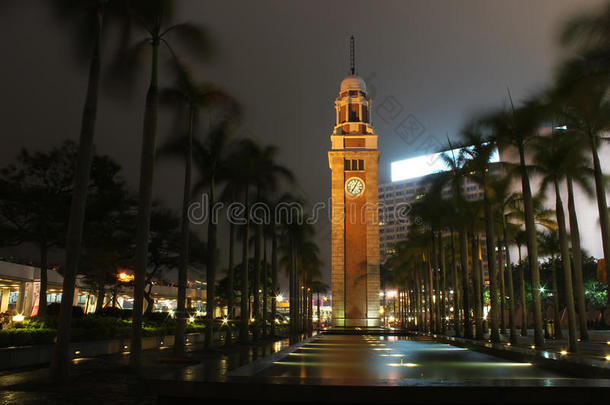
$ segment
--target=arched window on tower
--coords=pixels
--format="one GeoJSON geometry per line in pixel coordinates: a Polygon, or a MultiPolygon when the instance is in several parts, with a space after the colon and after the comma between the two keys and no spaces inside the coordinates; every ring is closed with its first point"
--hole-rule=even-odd
{"type": "Polygon", "coordinates": [[[349,122],[358,122],[359,120],[359,116],[358,118],[360,106],[361,105],[357,104],[350,103],[349,106],[349,122]]]}
{"type": "Polygon", "coordinates": [[[339,123],[343,123],[346,122],[347,118],[347,105],[344,105],[340,107],[340,110],[339,123]]]}
{"type": "Polygon", "coordinates": [[[369,123],[368,108],[366,105],[362,105],[362,121],[366,123],[369,123]]]}

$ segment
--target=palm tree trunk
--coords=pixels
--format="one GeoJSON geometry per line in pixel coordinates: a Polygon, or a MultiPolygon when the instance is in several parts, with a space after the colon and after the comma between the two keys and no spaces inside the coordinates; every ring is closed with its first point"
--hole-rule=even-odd
{"type": "Polygon", "coordinates": [[[477,265],[478,259],[478,246],[474,229],[471,229],[471,252],[473,269],[474,303],[474,307],[475,339],[483,339],[482,310],[482,306],[481,273],[477,265]]]}
{"type": "Polygon", "coordinates": [[[272,222],[271,226],[272,238],[272,255],[271,259],[272,273],[272,291],[271,314],[271,336],[277,336],[276,327],[277,303],[278,290],[277,289],[277,272],[278,268],[277,255],[277,239],[275,227],[275,222],[272,222]]]}
{"type": "MultiPolygon", "coordinates": [[[[234,221],[230,221],[229,226],[229,253],[227,279],[227,317],[232,320],[235,316],[234,311],[234,276],[233,272],[234,268],[234,254],[235,232],[235,226],[234,221]]],[[[236,201],[235,193],[233,192],[231,201],[236,201]]]]}
{"type": "Polygon", "coordinates": [[[40,245],[40,286],[39,293],[38,312],[38,316],[42,317],[46,316],[47,310],[47,299],[48,277],[47,273],[48,263],[48,248],[46,240],[43,240],[40,245]]]}
{"type": "Polygon", "coordinates": [[[173,353],[175,357],[185,357],[185,327],[187,315],[186,312],[186,295],[188,272],[189,250],[189,227],[190,223],[188,215],[191,198],[192,157],[193,142],[192,144],[194,111],[192,107],[189,108],[187,140],[187,149],[185,152],[185,170],[183,190],[182,219],[181,217],[181,244],[180,259],[178,271],[178,287],[175,338],[173,353]]]}
{"type": "Polygon", "coordinates": [[[568,342],[568,352],[573,353],[578,353],[575,307],[574,302],[569,246],[568,241],[568,236],[566,228],[565,216],[559,188],[559,183],[555,179],[556,205],[556,211],[559,233],[560,244],[565,284],[565,298],[568,315],[568,329],[569,333],[568,342]]]}
{"type": "Polygon", "coordinates": [[[490,282],[490,312],[489,316],[490,322],[490,340],[495,343],[500,343],[500,337],[498,325],[498,312],[499,308],[498,291],[498,284],[496,268],[496,254],[495,250],[496,246],[495,239],[493,217],[492,208],[490,198],[488,195],[487,186],[484,182],[484,210],[486,234],[486,247],[487,253],[488,271],[490,282]]]}
{"type": "Polygon", "coordinates": [[[264,234],[263,236],[263,251],[262,274],[263,279],[262,292],[262,317],[263,337],[266,337],[268,333],[267,322],[268,317],[267,316],[268,286],[267,261],[267,240],[264,234]]]}
{"type": "Polygon", "coordinates": [[[579,318],[580,334],[581,341],[585,341],[589,339],[587,324],[587,312],[585,300],[582,263],[582,254],[580,240],[579,224],[578,222],[574,198],[573,184],[571,176],[567,176],[568,202],[568,207],[570,230],[570,234],[574,267],[574,274],[575,288],[579,318]]]}
{"type": "MultiPolygon", "coordinates": [[[[234,275],[233,271],[234,265],[234,252],[235,230],[234,221],[231,220],[229,226],[229,261],[227,275],[227,319],[234,319],[235,316],[234,311],[234,275]]],[[[230,345],[232,342],[232,331],[231,324],[227,321],[225,340],[225,345],[230,345]]],[[[233,192],[232,201],[235,201],[235,196],[233,192]]]]}
{"type": "Polygon", "coordinates": [[[544,345],[542,310],[540,292],[540,274],[538,264],[538,249],[536,237],[536,230],[534,216],[533,200],[526,165],[524,148],[521,144],[519,148],[521,177],[525,216],[525,225],[527,237],[528,259],[531,275],[534,321],[534,336],[535,346],[540,347],[544,345]]]}
{"type": "Polygon", "coordinates": [[[432,264],[430,258],[430,254],[427,263],[427,274],[428,288],[426,288],[427,294],[426,300],[427,308],[429,316],[428,332],[432,332],[435,331],[435,321],[433,300],[434,292],[433,294],[434,286],[434,279],[432,269],[432,264]]]}
{"type": "Polygon", "coordinates": [[[98,281],[98,290],[96,303],[95,314],[98,315],[102,313],[103,305],[104,305],[105,291],[105,289],[104,276],[102,272],[98,281]]]}
{"type": "Polygon", "coordinates": [[[515,317],[515,299],[513,278],[512,263],[511,264],[510,254],[505,216],[502,213],[503,243],[506,254],[506,268],[508,276],[508,298],[509,320],[510,340],[511,344],[517,344],[517,337],[515,317]]]}
{"type": "Polygon", "coordinates": [[[521,252],[521,245],[519,245],[518,250],[519,257],[520,277],[520,294],[522,315],[521,324],[521,336],[528,336],[527,325],[527,317],[528,313],[527,304],[525,284],[525,269],[523,263],[521,252]]]}
{"type": "Polygon", "coordinates": [[[562,339],[563,335],[561,329],[560,320],[560,316],[559,299],[557,277],[556,264],[554,252],[551,256],[551,265],[552,281],[553,303],[553,317],[555,326],[554,335],[554,339],[562,339]]]}
{"type": "Polygon", "coordinates": [[[313,331],[313,293],[311,289],[312,288],[307,288],[307,297],[308,319],[308,335],[312,337],[313,331]]]}
{"type": "Polygon", "coordinates": [[[453,306],[454,336],[459,337],[461,333],[460,329],[459,302],[459,288],[458,281],[457,264],[457,260],[455,246],[455,242],[454,231],[452,227],[451,232],[451,244],[452,266],[452,273],[453,295],[453,306]]]}
{"type": "Polygon", "coordinates": [[[214,314],[216,294],[215,293],[216,275],[217,225],[214,217],[215,193],[215,174],[212,173],[209,180],[209,184],[208,229],[206,279],[207,286],[206,301],[206,322],[204,348],[210,348],[213,344],[214,314]]]}
{"type": "Polygon", "coordinates": [[[447,290],[446,271],[446,267],[444,249],[443,243],[442,232],[439,232],[439,268],[441,280],[441,298],[439,303],[440,307],[441,327],[441,333],[446,335],[447,329],[447,323],[446,319],[447,309],[447,290]]]}
{"type": "Polygon", "coordinates": [[[245,225],[242,243],[242,264],[241,287],[240,312],[241,321],[240,326],[239,341],[243,344],[247,344],[249,340],[249,315],[248,311],[249,295],[248,289],[249,251],[248,240],[249,242],[249,215],[248,192],[248,187],[247,184],[244,188],[245,225]]]}
{"type": "Polygon", "coordinates": [[[460,247],[460,256],[462,275],[462,287],[463,291],[462,296],[464,327],[464,337],[469,339],[473,338],[472,333],[470,310],[470,304],[469,283],[470,277],[468,269],[468,252],[466,230],[463,226],[459,231],[458,235],[460,247]]]}
{"type": "Polygon", "coordinates": [[[74,183],[66,239],[65,265],[63,277],[62,297],[56,342],[50,369],[50,374],[55,381],[66,381],[68,377],[71,359],[70,350],[70,328],[72,316],[72,306],[74,297],[76,277],[81,251],[83,228],[91,164],[93,159],[93,142],[97,112],[101,58],[101,41],[104,12],[102,7],[97,14],[97,24],[95,24],[95,37],[89,71],[88,83],[81,125],[74,183]]]}
{"type": "Polygon", "coordinates": [[[501,244],[497,257],[498,268],[497,273],[499,277],[500,297],[499,296],[500,310],[500,334],[506,334],[506,291],[505,274],[505,270],[502,249],[501,251],[501,244]]]}
{"type": "Polygon", "coordinates": [[[290,325],[290,329],[291,337],[296,336],[297,332],[297,297],[295,274],[296,272],[295,243],[293,235],[290,235],[289,246],[290,251],[289,254],[290,263],[289,280],[289,303],[290,325]]]}
{"type": "MultiPolygon", "coordinates": [[[[481,316],[483,316],[485,304],[484,299],[485,286],[484,283],[483,265],[482,254],[482,244],[478,233],[476,237],[477,249],[477,258],[476,262],[477,270],[479,274],[480,294],[481,316]]],[[[482,325],[484,326],[484,321],[482,325]]]]}
{"type": "Polygon", "coordinates": [[[424,317],[422,312],[421,301],[421,280],[419,276],[419,272],[417,268],[415,270],[415,314],[417,321],[417,330],[422,330],[422,326],[424,323],[424,317]]]}
{"type": "MultiPolygon", "coordinates": [[[[253,308],[253,316],[254,320],[253,329],[253,340],[255,341],[259,339],[260,335],[260,323],[261,319],[260,308],[260,283],[261,251],[262,229],[262,224],[256,224],[255,227],[254,254],[254,265],[253,308]]],[[[260,201],[260,191],[257,191],[257,201],[260,201]]]]}
{"type": "Polygon", "coordinates": [[[321,328],[321,324],[320,307],[320,294],[321,293],[317,292],[317,330],[320,330],[321,328]]]}
{"type": "Polygon", "coordinates": [[[308,306],[307,302],[308,292],[307,283],[305,279],[305,274],[303,274],[302,279],[303,277],[300,297],[301,301],[300,305],[301,311],[301,332],[307,332],[308,314],[308,306]]]}
{"type": "Polygon", "coordinates": [[[438,259],[435,233],[436,232],[432,231],[431,246],[431,255],[430,260],[432,285],[431,284],[432,299],[431,304],[433,309],[434,315],[434,327],[433,329],[434,333],[440,333],[440,311],[439,288],[438,265],[438,259]]]}
{"type": "Polygon", "coordinates": [[[152,194],[154,174],[155,153],[158,113],[158,57],[160,40],[156,34],[152,42],[152,66],[150,84],[147,94],[144,122],[140,172],[139,199],[136,236],[136,241],[133,318],[132,325],[132,333],[129,364],[132,370],[139,374],[141,370],[142,358],[142,328],[143,298],[147,265],[148,243],[152,202],[152,194]]]}

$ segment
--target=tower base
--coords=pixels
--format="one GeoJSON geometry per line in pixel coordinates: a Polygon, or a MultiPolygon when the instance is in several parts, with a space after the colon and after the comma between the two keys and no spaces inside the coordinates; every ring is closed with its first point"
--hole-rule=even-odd
{"type": "Polygon", "coordinates": [[[357,319],[349,318],[348,319],[342,318],[337,319],[333,319],[332,324],[333,327],[379,327],[381,323],[380,318],[361,318],[357,319]]]}

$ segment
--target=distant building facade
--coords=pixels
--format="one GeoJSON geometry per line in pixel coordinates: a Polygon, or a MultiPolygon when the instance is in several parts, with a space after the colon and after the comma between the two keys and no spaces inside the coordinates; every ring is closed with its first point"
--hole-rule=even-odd
{"type": "MultiPolygon", "coordinates": [[[[38,311],[38,303],[40,291],[40,269],[34,266],[15,263],[0,260],[0,313],[22,314],[28,316],[34,316],[38,311]]],[[[151,295],[154,301],[154,311],[169,311],[176,309],[177,293],[177,288],[169,283],[153,282],[151,290],[151,295]]],[[[73,305],[82,307],[85,313],[95,312],[98,291],[85,281],[87,280],[82,276],[77,276],[73,305]]],[[[133,288],[129,286],[118,283],[116,286],[108,286],[105,292],[104,301],[104,306],[111,306],[114,300],[118,308],[133,309],[133,288]]],[[[62,298],[63,277],[56,270],[48,269],[47,274],[48,283],[47,290],[47,304],[60,303],[62,298]]],[[[191,282],[187,291],[187,296],[189,307],[200,311],[205,311],[206,292],[205,283],[191,282]]],[[[144,306],[148,305],[145,299],[144,306]]]]}

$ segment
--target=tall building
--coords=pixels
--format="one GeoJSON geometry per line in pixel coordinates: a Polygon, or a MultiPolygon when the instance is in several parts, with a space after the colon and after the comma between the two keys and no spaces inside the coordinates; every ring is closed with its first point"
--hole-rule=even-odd
{"type": "MultiPolygon", "coordinates": [[[[382,264],[394,251],[394,244],[406,238],[410,227],[413,226],[411,218],[398,219],[392,213],[397,212],[401,207],[408,208],[410,204],[414,203],[419,196],[426,193],[432,186],[433,174],[446,169],[439,157],[443,152],[393,162],[391,166],[391,176],[393,181],[379,185],[379,204],[386,213],[391,215],[380,215],[380,255],[382,264]]],[[[483,198],[483,189],[474,181],[466,178],[461,190],[467,200],[477,200],[483,198]]],[[[481,244],[482,268],[485,283],[488,283],[488,266],[486,260],[485,232],[478,234],[481,244]]],[[[448,198],[451,194],[450,186],[446,185],[442,190],[442,195],[448,198]]],[[[492,162],[499,162],[499,157],[496,153],[492,162]]]]}
{"type": "Polygon", "coordinates": [[[331,274],[332,302],[332,326],[347,327],[379,326],[379,225],[377,215],[378,191],[378,165],[380,153],[377,144],[377,137],[370,123],[370,102],[364,80],[354,74],[352,64],[352,73],[341,82],[339,97],[335,100],[336,124],[330,138],[332,147],[328,154],[331,173],[332,221],[332,270],[331,274]]]}

